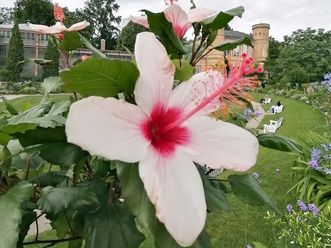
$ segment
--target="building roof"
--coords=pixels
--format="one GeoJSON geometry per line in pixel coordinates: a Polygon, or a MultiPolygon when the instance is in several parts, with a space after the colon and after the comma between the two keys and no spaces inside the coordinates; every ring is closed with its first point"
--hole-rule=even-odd
{"type": "MultiPolygon", "coordinates": [[[[22,31],[29,31],[33,32],[35,31],[31,30],[30,25],[30,23],[22,23],[24,24],[19,24],[19,29],[22,31]]],[[[0,29],[12,29],[14,25],[15,24],[1,24],[0,27],[0,29]]]]}
{"type": "Polygon", "coordinates": [[[247,34],[242,32],[230,30],[224,30],[224,34],[225,38],[231,38],[229,39],[233,38],[238,39],[242,38],[246,36],[246,37],[250,37],[251,36],[247,34]]]}

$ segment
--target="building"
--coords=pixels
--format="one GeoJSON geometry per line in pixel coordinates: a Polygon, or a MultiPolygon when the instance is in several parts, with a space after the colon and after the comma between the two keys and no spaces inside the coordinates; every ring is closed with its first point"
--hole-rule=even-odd
{"type": "Polygon", "coordinates": [[[269,44],[269,33],[270,25],[265,23],[261,23],[252,26],[252,36],[241,32],[223,29],[218,31],[218,34],[212,46],[217,46],[222,44],[240,39],[244,37],[249,37],[252,41],[253,47],[248,46],[244,45],[239,46],[233,50],[224,52],[214,50],[197,63],[196,67],[198,71],[213,70],[218,70],[225,74],[226,74],[226,65],[224,57],[227,59],[232,66],[239,66],[241,62],[241,54],[246,53],[253,58],[256,63],[263,63],[267,60],[268,56],[269,44]]]}
{"type": "MultiPolygon", "coordinates": [[[[45,51],[47,47],[48,41],[49,36],[44,34],[39,34],[31,30],[28,23],[26,24],[19,24],[20,31],[24,45],[24,55],[25,59],[43,59],[45,51]]],[[[6,58],[8,50],[8,46],[11,36],[11,31],[13,27],[13,24],[2,24],[0,27],[0,70],[5,64],[6,58]]],[[[24,77],[31,77],[40,75],[41,67],[32,62],[27,62],[24,67],[22,75],[24,77]]]]}
{"type": "MultiPolygon", "coordinates": [[[[25,60],[44,59],[44,55],[48,44],[49,35],[37,33],[31,29],[29,23],[24,24],[19,24],[20,31],[24,45],[24,54],[25,60]]],[[[11,36],[11,31],[13,27],[13,24],[2,24],[0,27],[0,70],[4,67],[8,51],[8,47],[11,36]]],[[[25,78],[40,77],[42,70],[42,66],[38,65],[33,62],[26,62],[23,69],[22,77],[25,78]]],[[[125,52],[119,51],[108,51],[104,50],[105,44],[104,40],[102,40],[100,46],[101,50],[111,59],[131,60],[132,59],[131,55],[125,52]]],[[[72,63],[76,60],[80,58],[84,55],[91,56],[93,52],[88,49],[84,48],[79,49],[72,54],[72,63]]]]}

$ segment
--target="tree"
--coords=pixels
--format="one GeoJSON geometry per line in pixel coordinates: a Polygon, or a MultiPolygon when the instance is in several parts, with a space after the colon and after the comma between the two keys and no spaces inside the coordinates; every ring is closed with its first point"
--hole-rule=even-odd
{"type": "MultiPolygon", "coordinates": [[[[295,68],[301,68],[298,70],[294,70],[293,75],[297,75],[297,71],[304,71],[307,75],[307,81],[313,82],[322,80],[325,73],[331,70],[331,31],[326,32],[322,29],[315,30],[315,29],[308,28],[305,30],[298,30],[292,33],[292,36],[284,36],[284,43],[278,47],[279,51],[273,51],[273,57],[270,57],[271,66],[270,64],[271,79],[276,82],[288,82],[285,79],[289,79],[294,78],[290,75],[291,70],[295,68]]],[[[292,84],[296,82],[289,82],[292,84]]]]}
{"type": "Polygon", "coordinates": [[[57,76],[59,75],[59,51],[57,47],[55,41],[54,43],[51,37],[48,42],[48,44],[44,57],[45,60],[49,60],[53,61],[49,64],[43,66],[43,70],[42,77],[44,79],[48,77],[57,76]]]}
{"type": "Polygon", "coordinates": [[[7,23],[11,23],[13,20],[13,9],[11,8],[5,7],[1,7],[0,10],[0,24],[7,23]]]}
{"type": "Polygon", "coordinates": [[[128,48],[130,51],[134,51],[134,47],[136,38],[136,35],[141,32],[147,31],[149,29],[147,29],[141,25],[136,24],[130,21],[122,30],[120,34],[117,39],[117,44],[116,49],[121,50],[125,50],[124,47],[128,48]]]}
{"type": "Polygon", "coordinates": [[[119,32],[118,26],[121,20],[121,17],[115,16],[115,12],[117,12],[120,6],[113,0],[87,0],[85,3],[86,5],[84,9],[76,10],[76,11],[84,20],[89,21],[91,25],[87,30],[90,37],[86,37],[93,41],[93,44],[98,48],[102,38],[106,40],[106,49],[114,49],[116,46],[116,39],[119,32]]]}
{"type": "Polygon", "coordinates": [[[24,60],[24,47],[23,43],[19,29],[18,23],[16,22],[13,27],[11,32],[11,36],[9,44],[8,52],[5,65],[5,70],[4,79],[7,81],[12,81],[17,82],[20,78],[20,74],[22,73],[23,69],[23,65],[22,61],[24,60]]]}
{"type": "Polygon", "coordinates": [[[28,22],[36,24],[47,25],[47,26],[54,25],[55,23],[53,11],[53,5],[51,1],[47,0],[16,0],[14,10],[15,19],[20,23],[26,23],[28,22]]]}

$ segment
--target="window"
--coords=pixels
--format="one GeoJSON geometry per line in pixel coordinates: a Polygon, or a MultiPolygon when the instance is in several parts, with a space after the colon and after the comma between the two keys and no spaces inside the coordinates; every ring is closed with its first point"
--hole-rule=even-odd
{"type": "Polygon", "coordinates": [[[26,39],[30,39],[30,33],[27,33],[26,35],[26,39]]]}
{"type": "Polygon", "coordinates": [[[31,39],[34,40],[35,38],[35,33],[32,33],[31,35],[31,39]]]}
{"type": "Polygon", "coordinates": [[[23,31],[21,34],[21,38],[24,39],[25,39],[25,33],[23,31]]]}
{"type": "Polygon", "coordinates": [[[39,36],[41,37],[41,41],[44,41],[45,37],[45,36],[46,35],[42,34],[39,36]]]}
{"type": "Polygon", "coordinates": [[[7,38],[10,38],[10,34],[11,35],[9,30],[8,32],[7,30],[7,38]]]}

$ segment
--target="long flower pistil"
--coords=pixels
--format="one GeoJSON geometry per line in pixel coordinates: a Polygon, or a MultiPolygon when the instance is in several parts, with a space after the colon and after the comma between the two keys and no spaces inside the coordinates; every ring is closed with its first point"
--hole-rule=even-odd
{"type": "Polygon", "coordinates": [[[219,99],[229,99],[234,98],[239,95],[243,88],[251,86],[255,78],[245,76],[257,73],[263,73],[263,67],[261,64],[256,68],[253,63],[253,58],[249,57],[249,59],[245,53],[242,56],[242,62],[238,70],[232,70],[232,71],[225,82],[221,82],[222,78],[217,79],[220,80],[217,84],[214,82],[211,88],[205,90],[209,93],[210,92],[209,96],[204,97],[196,102],[196,107],[189,112],[184,115],[176,121],[168,125],[164,130],[165,131],[172,129],[179,126],[195,114],[203,109],[207,105],[216,100],[219,101],[219,99]],[[213,87],[213,86],[217,85],[219,87],[213,87]],[[214,89],[211,92],[210,89],[214,89]]]}

